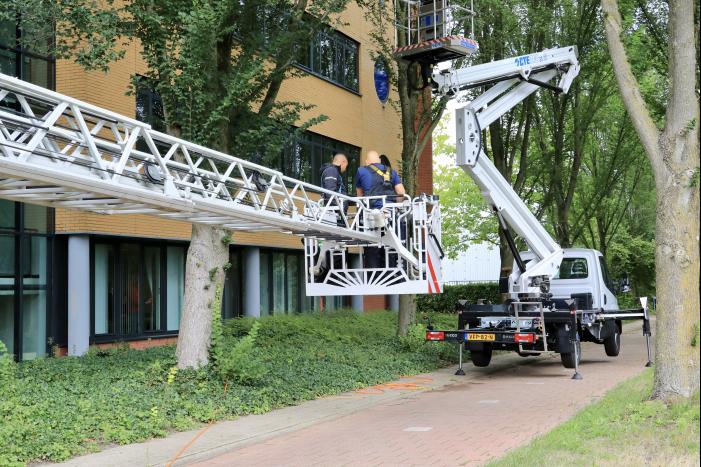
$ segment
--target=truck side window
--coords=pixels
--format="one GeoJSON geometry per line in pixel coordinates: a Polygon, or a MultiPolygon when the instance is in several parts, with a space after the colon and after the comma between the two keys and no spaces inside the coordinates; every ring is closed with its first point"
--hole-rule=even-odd
{"type": "Polygon", "coordinates": [[[553,279],[586,279],[588,276],[588,265],[585,258],[567,258],[563,259],[559,270],[557,274],[553,279]]]}
{"type": "Polygon", "coordinates": [[[606,262],[602,256],[598,257],[602,273],[602,277],[604,282],[609,290],[613,291],[614,287],[609,274],[606,262]]]}

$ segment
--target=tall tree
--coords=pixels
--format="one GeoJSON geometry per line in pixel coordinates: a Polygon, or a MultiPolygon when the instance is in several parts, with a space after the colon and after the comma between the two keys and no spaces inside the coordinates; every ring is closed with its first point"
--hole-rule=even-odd
{"type": "Polygon", "coordinates": [[[656,361],[653,396],[662,400],[678,396],[690,397],[699,387],[699,331],[700,327],[699,274],[699,141],[698,46],[699,14],[694,0],[671,0],[669,4],[667,57],[668,61],[669,89],[663,129],[659,129],[644,98],[624,44],[625,31],[617,0],[602,0],[608,45],[621,95],[640,140],[651,163],[657,190],[656,241],[656,264],[658,309],[656,331],[656,361]]]}
{"type": "MultiPolygon", "coordinates": [[[[402,179],[409,195],[414,197],[417,187],[417,173],[422,152],[431,139],[433,131],[437,125],[449,100],[446,95],[433,99],[430,86],[424,80],[420,63],[395,58],[393,52],[395,48],[407,45],[407,37],[399,31],[396,35],[386,33],[395,29],[395,20],[401,22],[405,20],[399,7],[399,16],[395,18],[392,2],[379,2],[368,0],[357,0],[358,4],[365,9],[367,19],[372,25],[370,35],[374,43],[373,56],[387,64],[391,84],[398,93],[398,100],[389,103],[400,113],[402,150],[401,157],[402,179]]],[[[398,326],[398,335],[406,335],[409,327],[415,320],[415,301],[413,295],[400,295],[398,326]]]]}
{"type": "MultiPolygon", "coordinates": [[[[74,59],[85,68],[107,70],[112,63],[124,56],[126,47],[136,43],[147,66],[143,78],[132,77],[134,86],[147,86],[159,93],[163,101],[165,121],[169,133],[215,149],[259,162],[268,162],[279,155],[293,124],[298,124],[301,111],[309,108],[301,103],[279,101],[278,96],[283,80],[301,73],[292,67],[299,53],[321,29],[338,21],[337,14],[344,10],[348,0],[149,0],[103,1],[87,0],[7,0],[6,16],[32,18],[32,23],[48,25],[48,33],[56,32],[53,48],[57,57],[74,59]]],[[[199,367],[207,363],[211,329],[211,308],[217,287],[222,287],[228,256],[229,234],[224,229],[194,224],[186,264],[186,287],[177,349],[178,367],[199,367]]],[[[301,130],[319,120],[314,119],[301,125],[301,130]]]]}

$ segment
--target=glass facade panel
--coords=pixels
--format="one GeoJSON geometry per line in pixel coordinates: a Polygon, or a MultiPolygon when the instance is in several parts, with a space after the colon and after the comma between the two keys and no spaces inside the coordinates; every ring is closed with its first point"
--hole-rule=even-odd
{"type": "Polygon", "coordinates": [[[167,259],[166,263],[167,285],[167,306],[166,319],[168,331],[177,331],[179,328],[180,318],[182,309],[184,293],[185,263],[186,248],[177,246],[168,246],[166,250],[167,259]]]}
{"type": "Polygon", "coordinates": [[[270,300],[271,290],[270,281],[271,277],[270,270],[270,254],[261,251],[260,256],[260,315],[263,316],[268,315],[270,311],[270,300]]]}
{"type": "Polygon", "coordinates": [[[144,331],[156,331],[161,329],[161,308],[160,304],[161,288],[161,270],[160,247],[144,247],[144,276],[143,294],[144,300],[143,304],[144,326],[144,331]]]}
{"type": "Polygon", "coordinates": [[[94,326],[93,336],[102,342],[124,338],[146,337],[155,333],[164,333],[178,330],[183,302],[186,247],[153,242],[143,245],[133,243],[101,240],[93,243],[92,266],[94,292],[92,312],[94,326]]]}
{"type": "Polygon", "coordinates": [[[26,232],[35,233],[47,233],[50,222],[49,221],[50,219],[46,208],[42,206],[29,204],[24,204],[24,228],[26,232]]]}
{"type": "Polygon", "coordinates": [[[46,352],[46,314],[48,274],[47,263],[47,238],[43,236],[24,236],[23,241],[23,247],[22,302],[23,307],[22,312],[22,359],[30,359],[45,356],[46,352]]]}
{"type": "Polygon", "coordinates": [[[224,288],[222,308],[222,318],[227,319],[242,316],[242,300],[243,296],[242,291],[242,267],[241,252],[238,250],[231,250],[230,255],[229,266],[226,272],[225,286],[224,288]]]}
{"type": "Polygon", "coordinates": [[[113,303],[114,297],[113,293],[114,287],[114,255],[112,245],[106,244],[96,244],[94,252],[94,334],[98,335],[103,334],[114,334],[114,310],[113,303]]]}
{"type": "Polygon", "coordinates": [[[15,223],[16,215],[15,202],[3,199],[0,199],[0,231],[4,230],[8,230],[15,231],[15,223]]]}
{"type": "Polygon", "coordinates": [[[268,250],[260,253],[261,263],[261,276],[260,280],[261,300],[261,315],[295,313],[313,310],[318,308],[318,301],[313,298],[306,298],[304,291],[304,283],[302,274],[304,261],[301,252],[286,250],[268,250]]]}
{"type": "MultiPolygon", "coordinates": [[[[15,308],[15,295],[16,291],[15,268],[15,239],[14,235],[8,235],[0,234],[0,342],[1,340],[12,354],[14,352],[15,308]]],[[[2,212],[5,203],[13,204],[15,203],[3,201],[0,205],[0,221],[2,218],[2,212]]],[[[14,205],[13,210],[14,215],[14,205]]]]}
{"type": "Polygon", "coordinates": [[[126,336],[134,336],[140,334],[140,318],[139,311],[141,295],[140,291],[139,270],[139,261],[141,257],[138,245],[132,244],[120,244],[120,257],[121,265],[119,275],[119,280],[121,284],[121,301],[119,309],[120,313],[119,319],[120,323],[120,334],[126,336]]]}
{"type": "Polygon", "coordinates": [[[300,269],[299,265],[301,257],[297,255],[287,255],[287,284],[286,282],[287,289],[287,300],[288,304],[287,309],[288,313],[296,312],[300,312],[300,292],[301,294],[300,285],[300,269]]]}
{"type": "Polygon", "coordinates": [[[274,314],[284,314],[286,311],[286,303],[285,272],[285,253],[272,253],[273,263],[273,289],[272,287],[273,295],[273,310],[274,314]]]}

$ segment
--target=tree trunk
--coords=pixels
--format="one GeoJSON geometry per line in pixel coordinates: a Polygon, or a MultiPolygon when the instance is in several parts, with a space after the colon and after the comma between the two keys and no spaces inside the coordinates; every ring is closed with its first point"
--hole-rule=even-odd
{"type": "MultiPolygon", "coordinates": [[[[656,326],[656,361],[653,398],[667,399],[680,396],[689,397],[699,389],[699,333],[700,313],[699,290],[699,193],[698,182],[693,186],[693,169],[657,178],[656,263],[658,312],[656,326]]],[[[698,141],[686,141],[696,149],[698,155],[698,141]]],[[[665,159],[671,159],[667,153],[665,159]]]]}
{"type": "Polygon", "coordinates": [[[398,324],[397,333],[401,336],[406,336],[410,325],[414,324],[416,312],[415,299],[415,295],[405,295],[403,294],[399,296],[399,303],[398,324]]]}
{"type": "Polygon", "coordinates": [[[208,364],[209,348],[211,336],[212,314],[211,310],[215,297],[217,287],[223,284],[224,274],[224,266],[229,262],[229,244],[227,240],[228,235],[226,230],[205,225],[193,224],[191,240],[187,255],[184,300],[176,352],[178,363],[178,368],[198,368],[208,364]]]}
{"type": "Polygon", "coordinates": [[[656,362],[653,397],[665,400],[680,396],[688,397],[699,390],[699,327],[701,322],[699,292],[699,102],[696,92],[696,41],[694,29],[694,2],[689,0],[669,1],[669,78],[671,83],[664,130],[661,134],[650,116],[640,91],[640,87],[633,73],[621,39],[622,21],[616,0],[602,0],[602,7],[606,16],[606,33],[613,64],[622,98],[652,165],[657,191],[656,234],[656,281],[658,310],[656,332],[656,362]]]}

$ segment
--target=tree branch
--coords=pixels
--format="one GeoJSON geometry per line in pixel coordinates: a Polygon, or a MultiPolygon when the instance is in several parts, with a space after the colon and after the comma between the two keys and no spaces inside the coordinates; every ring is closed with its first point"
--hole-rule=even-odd
{"type": "Polygon", "coordinates": [[[653,167],[659,167],[662,161],[659,156],[658,143],[660,132],[651,117],[641,93],[639,84],[633,73],[621,39],[622,29],[622,20],[618,8],[617,0],[601,0],[602,8],[605,16],[604,20],[608,44],[614,70],[622,99],[635,127],[637,133],[653,167]]]}

